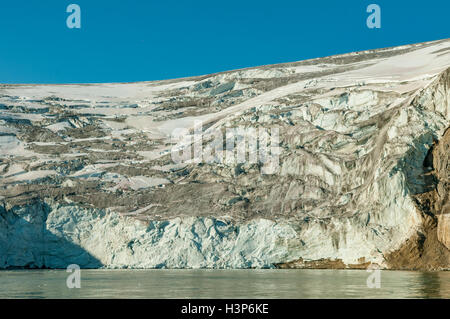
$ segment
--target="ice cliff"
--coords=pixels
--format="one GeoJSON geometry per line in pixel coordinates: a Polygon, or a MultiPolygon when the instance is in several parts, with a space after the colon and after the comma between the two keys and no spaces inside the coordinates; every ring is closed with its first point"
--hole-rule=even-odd
{"type": "Polygon", "coordinates": [[[373,263],[385,268],[426,269],[450,269],[449,195],[449,131],[444,135],[450,123],[450,39],[432,42],[348,54],[284,64],[252,68],[190,78],[153,82],[110,84],[58,85],[0,85],[0,268],[19,267],[63,268],[74,263],[83,267],[156,268],[365,267],[373,263]],[[197,121],[202,121],[204,135],[232,128],[277,128],[279,132],[279,165],[273,174],[263,174],[261,165],[248,162],[199,162],[174,163],[171,153],[175,143],[170,136],[175,129],[186,129],[191,133],[197,121]]]}

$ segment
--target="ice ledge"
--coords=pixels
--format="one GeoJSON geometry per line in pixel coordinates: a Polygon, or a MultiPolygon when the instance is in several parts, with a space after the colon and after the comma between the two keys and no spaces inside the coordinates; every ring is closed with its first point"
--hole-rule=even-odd
{"type": "Polygon", "coordinates": [[[363,256],[366,262],[371,262],[383,265],[383,252],[392,248],[396,241],[399,244],[409,236],[408,229],[415,229],[419,221],[411,219],[409,212],[399,215],[390,231],[387,227],[383,233],[365,225],[360,219],[332,220],[326,227],[320,221],[311,221],[300,224],[283,221],[276,222],[265,219],[256,219],[240,224],[216,218],[194,217],[180,217],[165,221],[151,221],[147,223],[106,210],[84,208],[73,205],[62,205],[57,203],[37,202],[30,205],[9,208],[0,207],[0,268],[17,267],[44,268],[64,268],[74,263],[83,268],[272,268],[276,264],[284,263],[302,258],[306,260],[329,259],[340,259],[347,264],[355,264],[363,256]]]}

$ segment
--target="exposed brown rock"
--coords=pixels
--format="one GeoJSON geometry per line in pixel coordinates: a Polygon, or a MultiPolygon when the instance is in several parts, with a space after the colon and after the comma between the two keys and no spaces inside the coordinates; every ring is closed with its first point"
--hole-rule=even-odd
{"type": "Polygon", "coordinates": [[[438,240],[437,231],[438,219],[434,216],[423,213],[423,226],[420,232],[416,233],[403,244],[400,249],[385,256],[388,268],[392,269],[413,270],[442,270],[450,268],[450,251],[438,240]]]}
{"type": "MultiPolygon", "coordinates": [[[[428,174],[435,177],[428,179],[433,190],[415,196],[417,207],[421,214],[423,220],[421,229],[410,238],[397,250],[384,256],[389,269],[414,270],[439,270],[450,269],[450,203],[449,199],[450,189],[450,127],[438,142],[434,144],[425,161],[424,166],[433,166],[433,170],[428,174]]],[[[365,269],[372,265],[361,258],[358,264],[351,264],[347,265],[340,259],[335,260],[325,259],[306,261],[301,258],[287,263],[274,265],[278,268],[285,269],[299,268],[312,269],[365,269]]]]}
{"type": "Polygon", "coordinates": [[[438,184],[436,190],[436,201],[434,207],[434,211],[438,217],[437,235],[439,241],[445,245],[450,250],[450,128],[448,128],[433,152],[433,164],[436,171],[436,175],[438,179],[438,184]]]}
{"type": "Polygon", "coordinates": [[[450,249],[450,215],[448,214],[442,214],[438,216],[438,227],[437,232],[438,236],[438,240],[442,243],[449,249],[450,249]]]}
{"type": "Polygon", "coordinates": [[[274,265],[278,268],[283,269],[294,269],[298,268],[311,269],[342,269],[346,268],[346,266],[341,259],[333,260],[327,259],[323,259],[312,261],[305,261],[301,258],[298,260],[286,263],[274,265]]]}
{"type": "Polygon", "coordinates": [[[346,264],[340,259],[333,260],[331,259],[323,259],[310,261],[306,261],[301,258],[291,262],[279,264],[274,265],[278,268],[283,269],[366,269],[372,264],[369,262],[365,262],[364,257],[359,260],[360,264],[346,264]]]}
{"type": "Polygon", "coordinates": [[[450,189],[450,128],[448,128],[438,143],[435,143],[431,151],[425,160],[424,166],[434,165],[431,174],[435,177],[434,181],[434,189],[425,193],[415,195],[416,202],[417,206],[421,213],[423,220],[422,229],[405,242],[400,249],[385,256],[390,268],[397,269],[431,270],[450,269],[450,203],[449,199],[450,189]]]}

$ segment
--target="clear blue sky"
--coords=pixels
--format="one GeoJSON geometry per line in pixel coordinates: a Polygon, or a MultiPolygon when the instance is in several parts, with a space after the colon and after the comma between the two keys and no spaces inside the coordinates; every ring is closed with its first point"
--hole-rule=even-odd
{"type": "Polygon", "coordinates": [[[450,0],[409,1],[403,0],[307,0],[278,0],[274,1],[258,0],[176,0],[9,0],[1,0],[0,5],[0,83],[72,83],[95,82],[127,82],[165,79],[205,74],[245,67],[294,61],[354,51],[441,39],[450,37],[450,0]],[[366,25],[366,6],[372,2],[381,6],[382,29],[368,29],[366,25]],[[66,25],[66,8],[71,2],[81,6],[81,29],[69,29],[66,25]]]}

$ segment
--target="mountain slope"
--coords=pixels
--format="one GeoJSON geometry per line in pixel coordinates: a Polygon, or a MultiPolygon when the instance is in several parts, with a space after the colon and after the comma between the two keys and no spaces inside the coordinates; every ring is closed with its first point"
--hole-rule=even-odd
{"type": "Polygon", "coordinates": [[[83,267],[187,268],[308,267],[366,267],[372,263],[387,268],[450,269],[448,218],[448,150],[448,145],[442,137],[450,122],[450,39],[433,42],[354,53],[279,65],[265,66],[177,80],[119,84],[43,85],[0,85],[0,267],[64,267],[75,262],[83,267]],[[248,153],[245,161],[226,160],[236,149],[226,149],[214,162],[201,158],[185,161],[174,160],[174,145],[184,150],[199,142],[202,147],[227,145],[229,139],[226,135],[234,127],[238,148],[258,129],[267,133],[267,140],[259,139],[258,146],[263,149],[278,132],[276,162],[251,161],[248,153]],[[183,144],[173,138],[175,131],[182,132],[183,144]],[[214,144],[217,133],[227,137],[214,144]]]}

